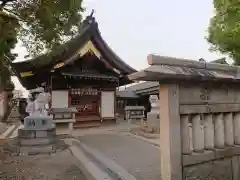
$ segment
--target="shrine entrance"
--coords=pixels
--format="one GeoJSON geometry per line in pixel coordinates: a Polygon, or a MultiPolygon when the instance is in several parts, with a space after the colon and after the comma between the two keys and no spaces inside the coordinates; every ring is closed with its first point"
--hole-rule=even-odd
{"type": "Polygon", "coordinates": [[[100,120],[100,110],[101,98],[100,93],[97,89],[87,88],[78,88],[76,89],[71,89],[69,96],[70,102],[70,107],[76,107],[77,111],[78,111],[76,114],[76,121],[82,122],[80,121],[85,121],[90,120],[88,121],[96,120],[100,120]]]}
{"type": "Polygon", "coordinates": [[[82,23],[82,31],[72,39],[60,46],[58,51],[54,51],[28,61],[13,63],[13,68],[21,82],[26,89],[33,89],[44,83],[49,87],[52,96],[51,101],[51,107],[65,110],[64,109],[72,107],[77,108],[76,121],[74,124],[75,129],[76,128],[98,126],[103,124],[116,122],[116,114],[115,110],[116,92],[117,87],[131,83],[127,76],[130,74],[136,72],[136,70],[128,65],[115,54],[103,39],[98,28],[98,24],[93,16],[88,16],[82,23]]]}

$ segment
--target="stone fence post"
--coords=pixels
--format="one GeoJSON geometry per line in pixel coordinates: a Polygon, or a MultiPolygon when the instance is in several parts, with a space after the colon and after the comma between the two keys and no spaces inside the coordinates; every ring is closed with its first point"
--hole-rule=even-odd
{"type": "Polygon", "coordinates": [[[180,118],[178,108],[179,110],[179,88],[177,84],[162,84],[159,89],[160,93],[160,120],[161,118],[160,125],[160,148],[161,156],[160,154],[161,164],[161,172],[162,180],[180,180],[182,176],[181,153],[181,137],[180,118]]]}

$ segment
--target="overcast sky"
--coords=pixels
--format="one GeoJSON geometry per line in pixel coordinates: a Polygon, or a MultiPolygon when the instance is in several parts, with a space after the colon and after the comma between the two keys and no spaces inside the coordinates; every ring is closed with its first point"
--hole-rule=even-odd
{"type": "MultiPolygon", "coordinates": [[[[119,1],[105,0],[85,0],[84,5],[86,9],[85,15],[90,14],[91,10],[94,9],[96,19],[99,25],[99,28],[104,39],[114,51],[117,54],[127,63],[133,67],[139,70],[147,67],[147,63],[146,58],[149,53],[182,58],[198,59],[203,58],[208,61],[216,59],[223,56],[218,54],[209,52],[209,45],[205,39],[207,32],[207,28],[214,11],[213,10],[212,0],[200,0],[202,1],[185,0],[181,1],[177,0],[173,1],[173,0],[166,1],[166,0],[123,0],[119,1]]],[[[19,44],[16,50],[20,55],[17,60],[23,60],[24,50],[19,44]]],[[[16,88],[20,88],[19,83],[16,88]]]]}

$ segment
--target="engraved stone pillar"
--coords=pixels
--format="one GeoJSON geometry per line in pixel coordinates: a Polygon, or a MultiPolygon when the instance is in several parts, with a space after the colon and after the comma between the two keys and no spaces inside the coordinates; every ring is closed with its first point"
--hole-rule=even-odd
{"type": "Polygon", "coordinates": [[[182,153],[185,154],[191,154],[190,143],[189,127],[189,115],[182,115],[181,118],[181,130],[182,146],[182,153]]]}
{"type": "Polygon", "coordinates": [[[24,129],[27,130],[47,130],[53,128],[53,121],[52,117],[48,116],[43,116],[31,115],[33,116],[29,116],[25,117],[24,122],[24,129]]]}
{"type": "Polygon", "coordinates": [[[225,145],[229,146],[233,146],[234,144],[234,140],[233,125],[233,117],[232,113],[226,113],[224,117],[224,127],[225,141],[225,145]]]}
{"type": "Polygon", "coordinates": [[[159,100],[157,95],[150,95],[149,99],[151,104],[151,110],[148,114],[147,112],[147,120],[149,128],[150,129],[154,130],[155,129],[159,134],[159,127],[160,123],[159,116],[159,100]]]}
{"type": "Polygon", "coordinates": [[[234,142],[236,145],[240,145],[240,113],[239,112],[235,114],[234,119],[234,142]]]}
{"type": "Polygon", "coordinates": [[[218,149],[224,148],[225,144],[224,131],[223,114],[221,113],[216,115],[215,116],[215,121],[214,134],[215,148],[220,148],[218,149]]]}
{"type": "Polygon", "coordinates": [[[182,180],[182,165],[181,136],[181,125],[179,111],[179,89],[178,85],[174,84],[169,85],[161,84],[160,87],[160,141],[161,147],[160,145],[161,175],[163,180],[182,180]]]}
{"type": "Polygon", "coordinates": [[[197,115],[194,115],[192,119],[192,129],[193,135],[192,133],[193,137],[193,150],[196,152],[203,152],[204,150],[204,133],[201,123],[201,117],[198,113],[197,115]]]}
{"type": "Polygon", "coordinates": [[[159,116],[159,100],[157,95],[150,95],[149,100],[151,104],[151,111],[147,113],[147,119],[148,127],[149,131],[155,132],[154,131],[156,132],[154,133],[159,133],[160,129],[159,127],[160,123],[159,116]]]}
{"type": "Polygon", "coordinates": [[[212,114],[208,114],[204,116],[204,147],[206,150],[210,150],[214,149],[214,131],[213,118],[212,114]]]}

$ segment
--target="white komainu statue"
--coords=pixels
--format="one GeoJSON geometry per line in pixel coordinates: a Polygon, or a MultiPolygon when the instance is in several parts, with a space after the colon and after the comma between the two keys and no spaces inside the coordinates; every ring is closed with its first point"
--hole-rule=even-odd
{"type": "Polygon", "coordinates": [[[35,103],[30,95],[27,101],[26,111],[30,116],[34,114],[35,110],[35,103]]]}
{"type": "Polygon", "coordinates": [[[31,115],[48,116],[49,102],[49,97],[50,97],[49,93],[45,93],[43,88],[38,88],[34,90],[33,89],[32,93],[40,93],[36,95],[36,99],[33,98],[34,101],[29,100],[28,102],[28,106],[27,106],[26,110],[29,114],[31,117],[31,115]]]}
{"type": "Polygon", "coordinates": [[[48,102],[49,104],[49,95],[50,94],[44,92],[40,93],[36,98],[35,103],[36,108],[36,112],[39,112],[39,114],[44,116],[48,116],[48,111],[49,107],[48,102]]]}

